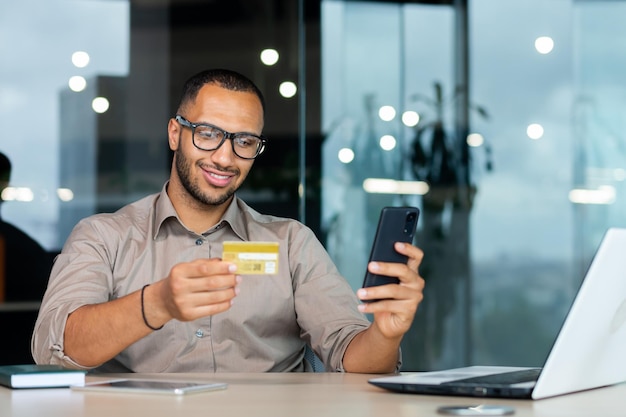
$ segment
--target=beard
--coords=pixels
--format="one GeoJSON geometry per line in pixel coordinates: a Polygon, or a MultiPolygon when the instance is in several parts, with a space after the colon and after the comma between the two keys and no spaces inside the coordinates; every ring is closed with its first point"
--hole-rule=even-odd
{"type": "Polygon", "coordinates": [[[188,194],[190,196],[198,203],[208,206],[218,206],[227,202],[235,193],[238,188],[237,183],[223,190],[222,194],[214,196],[210,196],[209,194],[202,191],[197,181],[195,183],[192,179],[191,173],[193,164],[191,160],[185,156],[179,146],[175,153],[175,163],[177,174],[182,185],[188,194]]]}

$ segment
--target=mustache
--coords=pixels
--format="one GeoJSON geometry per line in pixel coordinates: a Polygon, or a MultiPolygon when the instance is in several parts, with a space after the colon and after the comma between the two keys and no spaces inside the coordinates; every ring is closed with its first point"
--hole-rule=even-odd
{"type": "Polygon", "coordinates": [[[210,164],[202,161],[198,161],[196,164],[198,167],[204,170],[213,170],[221,172],[235,175],[239,175],[240,174],[240,170],[235,168],[230,168],[222,167],[216,164],[210,164]]]}

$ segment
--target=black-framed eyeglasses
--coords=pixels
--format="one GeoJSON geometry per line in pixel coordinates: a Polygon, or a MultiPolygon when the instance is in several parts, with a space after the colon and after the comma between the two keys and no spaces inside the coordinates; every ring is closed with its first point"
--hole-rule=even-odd
{"type": "Polygon", "coordinates": [[[266,139],[264,137],[255,135],[250,133],[231,133],[211,124],[201,123],[192,123],[180,115],[176,115],[175,120],[180,124],[191,129],[192,133],[192,142],[199,150],[210,151],[218,149],[227,139],[231,139],[232,148],[234,153],[239,157],[243,159],[254,159],[265,150],[266,139]]]}

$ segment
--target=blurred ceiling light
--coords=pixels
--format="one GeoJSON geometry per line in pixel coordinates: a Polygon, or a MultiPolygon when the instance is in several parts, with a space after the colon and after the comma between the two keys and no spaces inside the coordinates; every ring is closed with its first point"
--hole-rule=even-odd
{"type": "Polygon", "coordinates": [[[279,59],[279,53],[274,49],[265,49],[260,53],[260,58],[262,63],[268,66],[271,66],[277,63],[279,59]]]}
{"type": "Polygon", "coordinates": [[[347,164],[353,161],[355,156],[355,155],[352,149],[348,148],[341,148],[338,153],[338,157],[339,161],[345,164],[347,164]]]}
{"type": "Polygon", "coordinates": [[[85,78],[81,76],[72,76],[69,80],[68,84],[70,89],[75,92],[80,92],[84,90],[85,89],[87,84],[85,78]]]}
{"type": "Polygon", "coordinates": [[[417,125],[419,123],[420,117],[418,113],[414,111],[405,111],[402,115],[402,123],[408,127],[413,127],[417,125]]]}
{"type": "Polygon", "coordinates": [[[297,91],[297,87],[296,84],[290,81],[286,81],[282,83],[281,83],[279,87],[279,91],[282,96],[286,98],[291,98],[295,95],[297,91]]]}
{"type": "Polygon", "coordinates": [[[467,141],[468,146],[473,147],[479,147],[483,145],[484,141],[484,139],[482,135],[477,133],[472,133],[467,136],[466,143],[467,141]]]}
{"type": "Polygon", "coordinates": [[[97,113],[105,113],[109,108],[109,102],[106,98],[102,97],[97,97],[93,99],[92,104],[92,109],[97,113]]]}
{"type": "Polygon", "coordinates": [[[535,140],[539,139],[543,136],[544,132],[544,131],[543,127],[539,124],[530,124],[527,128],[526,132],[528,137],[535,140]]]}
{"type": "Polygon", "coordinates": [[[58,188],[57,191],[57,195],[60,200],[66,202],[73,200],[74,196],[74,194],[72,190],[68,188],[58,188]]]}
{"type": "Polygon", "coordinates": [[[33,201],[34,197],[34,193],[30,188],[26,187],[7,187],[2,190],[0,197],[3,201],[12,201],[29,202],[33,201]]]}
{"type": "Polygon", "coordinates": [[[367,193],[390,194],[411,194],[424,195],[429,191],[429,187],[427,183],[422,181],[402,181],[389,179],[373,178],[369,178],[363,181],[363,188],[367,193]]]}
{"type": "Polygon", "coordinates": [[[596,189],[574,189],[569,192],[569,199],[572,203],[579,204],[612,204],[615,202],[616,192],[613,186],[604,185],[606,186],[601,186],[596,189]]]}
{"type": "Polygon", "coordinates": [[[83,68],[87,66],[89,64],[90,58],[88,53],[83,51],[77,51],[72,54],[72,58],[71,58],[73,65],[79,68],[83,68]]]}
{"type": "Polygon", "coordinates": [[[554,46],[554,42],[552,38],[547,36],[540,36],[542,37],[538,37],[535,41],[535,47],[538,52],[542,54],[547,54],[551,52],[553,50],[554,46]]]}
{"type": "Polygon", "coordinates": [[[381,107],[380,108],[378,114],[380,118],[384,121],[390,121],[394,119],[396,115],[396,111],[394,107],[392,106],[386,105],[381,107]]]}
{"type": "Polygon", "coordinates": [[[379,139],[379,144],[382,149],[386,151],[390,151],[396,147],[397,142],[394,136],[390,135],[384,135],[379,139]]]}

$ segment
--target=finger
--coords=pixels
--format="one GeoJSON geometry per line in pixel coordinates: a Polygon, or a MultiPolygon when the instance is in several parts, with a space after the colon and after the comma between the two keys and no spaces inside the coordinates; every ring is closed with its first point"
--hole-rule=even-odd
{"type": "Polygon", "coordinates": [[[361,301],[368,302],[378,302],[375,300],[380,300],[388,297],[388,291],[386,291],[386,288],[396,284],[390,284],[388,285],[384,285],[372,287],[362,288],[357,291],[357,296],[361,301]]]}
{"type": "Polygon", "coordinates": [[[410,269],[408,264],[392,263],[375,261],[369,263],[367,267],[368,271],[374,274],[397,278],[400,282],[409,284],[417,281],[418,275],[416,271],[410,269]]]}
{"type": "Polygon", "coordinates": [[[399,317],[403,320],[412,320],[417,310],[419,303],[409,299],[404,300],[392,299],[384,299],[377,301],[358,305],[360,311],[367,314],[378,314],[382,313],[389,314],[399,317]]]}
{"type": "Polygon", "coordinates": [[[176,314],[176,318],[183,321],[187,321],[214,314],[225,311],[233,304],[233,300],[239,294],[239,286],[230,288],[210,291],[195,292],[175,297],[174,303],[176,314]]]}
{"type": "Polygon", "coordinates": [[[370,301],[359,306],[359,310],[365,313],[379,313],[383,312],[403,315],[412,316],[423,299],[423,293],[421,290],[404,287],[404,288],[397,285],[386,285],[388,286],[371,287],[358,290],[359,298],[363,301],[370,301]]]}
{"type": "Polygon", "coordinates": [[[189,277],[201,277],[211,275],[223,274],[223,275],[236,273],[236,265],[232,263],[213,258],[210,259],[198,259],[188,263],[180,264],[186,267],[186,271],[189,277]]]}
{"type": "Polygon", "coordinates": [[[400,301],[405,300],[420,301],[422,297],[422,290],[423,286],[418,285],[412,286],[389,284],[388,285],[384,285],[372,287],[362,288],[357,291],[358,298],[363,301],[384,300],[398,300],[400,301]]]}
{"type": "Polygon", "coordinates": [[[407,256],[408,259],[406,264],[399,263],[379,262],[370,262],[368,265],[368,270],[373,273],[397,278],[402,282],[409,283],[415,281],[418,277],[418,270],[424,255],[422,250],[410,244],[399,242],[395,242],[394,247],[398,253],[407,256]]]}
{"type": "Polygon", "coordinates": [[[173,267],[170,272],[171,283],[173,292],[191,292],[204,291],[222,288],[227,288],[235,285],[235,276],[236,266],[227,262],[212,260],[197,260],[192,262],[178,264],[173,267]]]}
{"type": "Polygon", "coordinates": [[[232,301],[226,301],[216,304],[212,304],[200,306],[194,309],[194,316],[187,320],[193,320],[198,318],[212,316],[221,313],[230,309],[232,305],[232,301]]]}
{"type": "Polygon", "coordinates": [[[190,297],[191,302],[193,303],[193,307],[210,305],[223,303],[226,302],[231,302],[239,293],[239,286],[222,289],[207,291],[195,293],[190,297]]]}
{"type": "Polygon", "coordinates": [[[228,275],[214,275],[206,277],[197,277],[189,280],[189,286],[190,292],[209,292],[235,288],[241,281],[241,276],[230,274],[228,275]]]}
{"type": "Polygon", "coordinates": [[[414,271],[418,271],[419,266],[423,259],[424,255],[423,251],[419,248],[415,246],[401,242],[396,242],[394,246],[395,250],[400,253],[408,257],[407,266],[414,271]]]}
{"type": "Polygon", "coordinates": [[[206,317],[224,312],[231,308],[232,304],[232,301],[228,300],[220,303],[212,304],[200,305],[179,310],[179,314],[175,318],[180,321],[190,321],[195,320],[199,318],[206,317]]]}

